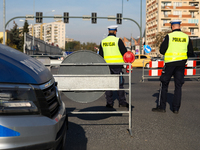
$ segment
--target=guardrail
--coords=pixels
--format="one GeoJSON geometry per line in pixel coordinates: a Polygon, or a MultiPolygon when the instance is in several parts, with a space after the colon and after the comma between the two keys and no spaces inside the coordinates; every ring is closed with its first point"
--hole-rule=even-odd
{"type": "MultiPolygon", "coordinates": [[[[163,67],[164,67],[164,61],[150,61],[149,64],[149,68],[145,68],[143,65],[142,78],[140,81],[140,82],[144,82],[145,79],[157,79],[161,76],[163,67]]],[[[194,58],[189,58],[186,64],[186,66],[184,74],[185,74],[185,78],[196,78],[199,82],[200,78],[200,58],[196,57],[194,58]]]]}

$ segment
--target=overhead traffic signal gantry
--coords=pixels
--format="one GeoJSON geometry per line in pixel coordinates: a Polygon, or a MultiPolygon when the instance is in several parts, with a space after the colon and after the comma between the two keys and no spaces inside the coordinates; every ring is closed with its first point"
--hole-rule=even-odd
{"type": "Polygon", "coordinates": [[[117,24],[122,24],[122,14],[121,13],[117,13],[117,24]]]}
{"type": "Polygon", "coordinates": [[[43,13],[41,12],[36,12],[36,23],[42,23],[43,21],[43,13]]]}
{"type": "Polygon", "coordinates": [[[93,12],[91,18],[91,22],[96,24],[97,22],[97,13],[93,12]]]}
{"type": "Polygon", "coordinates": [[[68,12],[64,12],[64,23],[69,23],[69,13],[68,12]]]}

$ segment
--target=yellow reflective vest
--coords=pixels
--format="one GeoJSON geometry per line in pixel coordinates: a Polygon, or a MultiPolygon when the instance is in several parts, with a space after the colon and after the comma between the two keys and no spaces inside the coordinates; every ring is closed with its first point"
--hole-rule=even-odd
{"type": "Polygon", "coordinates": [[[188,35],[180,31],[175,31],[173,32],[168,34],[169,38],[168,48],[164,56],[164,61],[165,63],[177,61],[184,60],[188,58],[187,55],[187,47],[189,42],[189,38],[188,35]]]}
{"type": "Polygon", "coordinates": [[[102,40],[101,45],[103,49],[103,53],[105,61],[108,63],[124,63],[123,57],[119,49],[118,44],[119,38],[114,36],[108,36],[108,37],[102,40]]]}

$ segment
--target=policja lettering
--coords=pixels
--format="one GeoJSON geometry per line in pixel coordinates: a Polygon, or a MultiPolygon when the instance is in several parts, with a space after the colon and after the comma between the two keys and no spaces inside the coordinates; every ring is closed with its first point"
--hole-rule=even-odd
{"type": "Polygon", "coordinates": [[[172,38],[172,42],[186,42],[186,38],[182,38],[174,37],[172,38]]]}
{"type": "Polygon", "coordinates": [[[115,46],[115,42],[103,42],[103,47],[110,46],[115,46]]]}

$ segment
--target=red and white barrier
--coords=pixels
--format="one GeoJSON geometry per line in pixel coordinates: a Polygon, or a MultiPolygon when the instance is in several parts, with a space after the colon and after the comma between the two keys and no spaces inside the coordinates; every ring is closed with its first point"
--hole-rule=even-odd
{"type": "Polygon", "coordinates": [[[186,64],[186,67],[196,67],[196,60],[188,60],[186,64]]]}
{"type": "Polygon", "coordinates": [[[162,72],[162,69],[157,69],[159,70],[155,69],[152,69],[154,70],[149,70],[149,76],[161,76],[162,72]]]}
{"type": "MultiPolygon", "coordinates": [[[[149,67],[152,68],[157,68],[157,69],[150,69],[149,72],[149,76],[161,76],[162,72],[162,71],[163,70],[158,68],[162,68],[164,67],[164,61],[150,61],[149,63],[149,67]]],[[[187,75],[196,75],[196,69],[188,69],[186,68],[184,74],[187,75]]],[[[185,67],[192,67],[196,67],[196,61],[194,60],[188,60],[185,67]]]]}
{"type": "Polygon", "coordinates": [[[162,68],[164,65],[164,61],[150,61],[149,63],[149,67],[152,68],[162,68]]]}
{"type": "Polygon", "coordinates": [[[184,75],[196,75],[196,69],[185,69],[184,75]]]}

